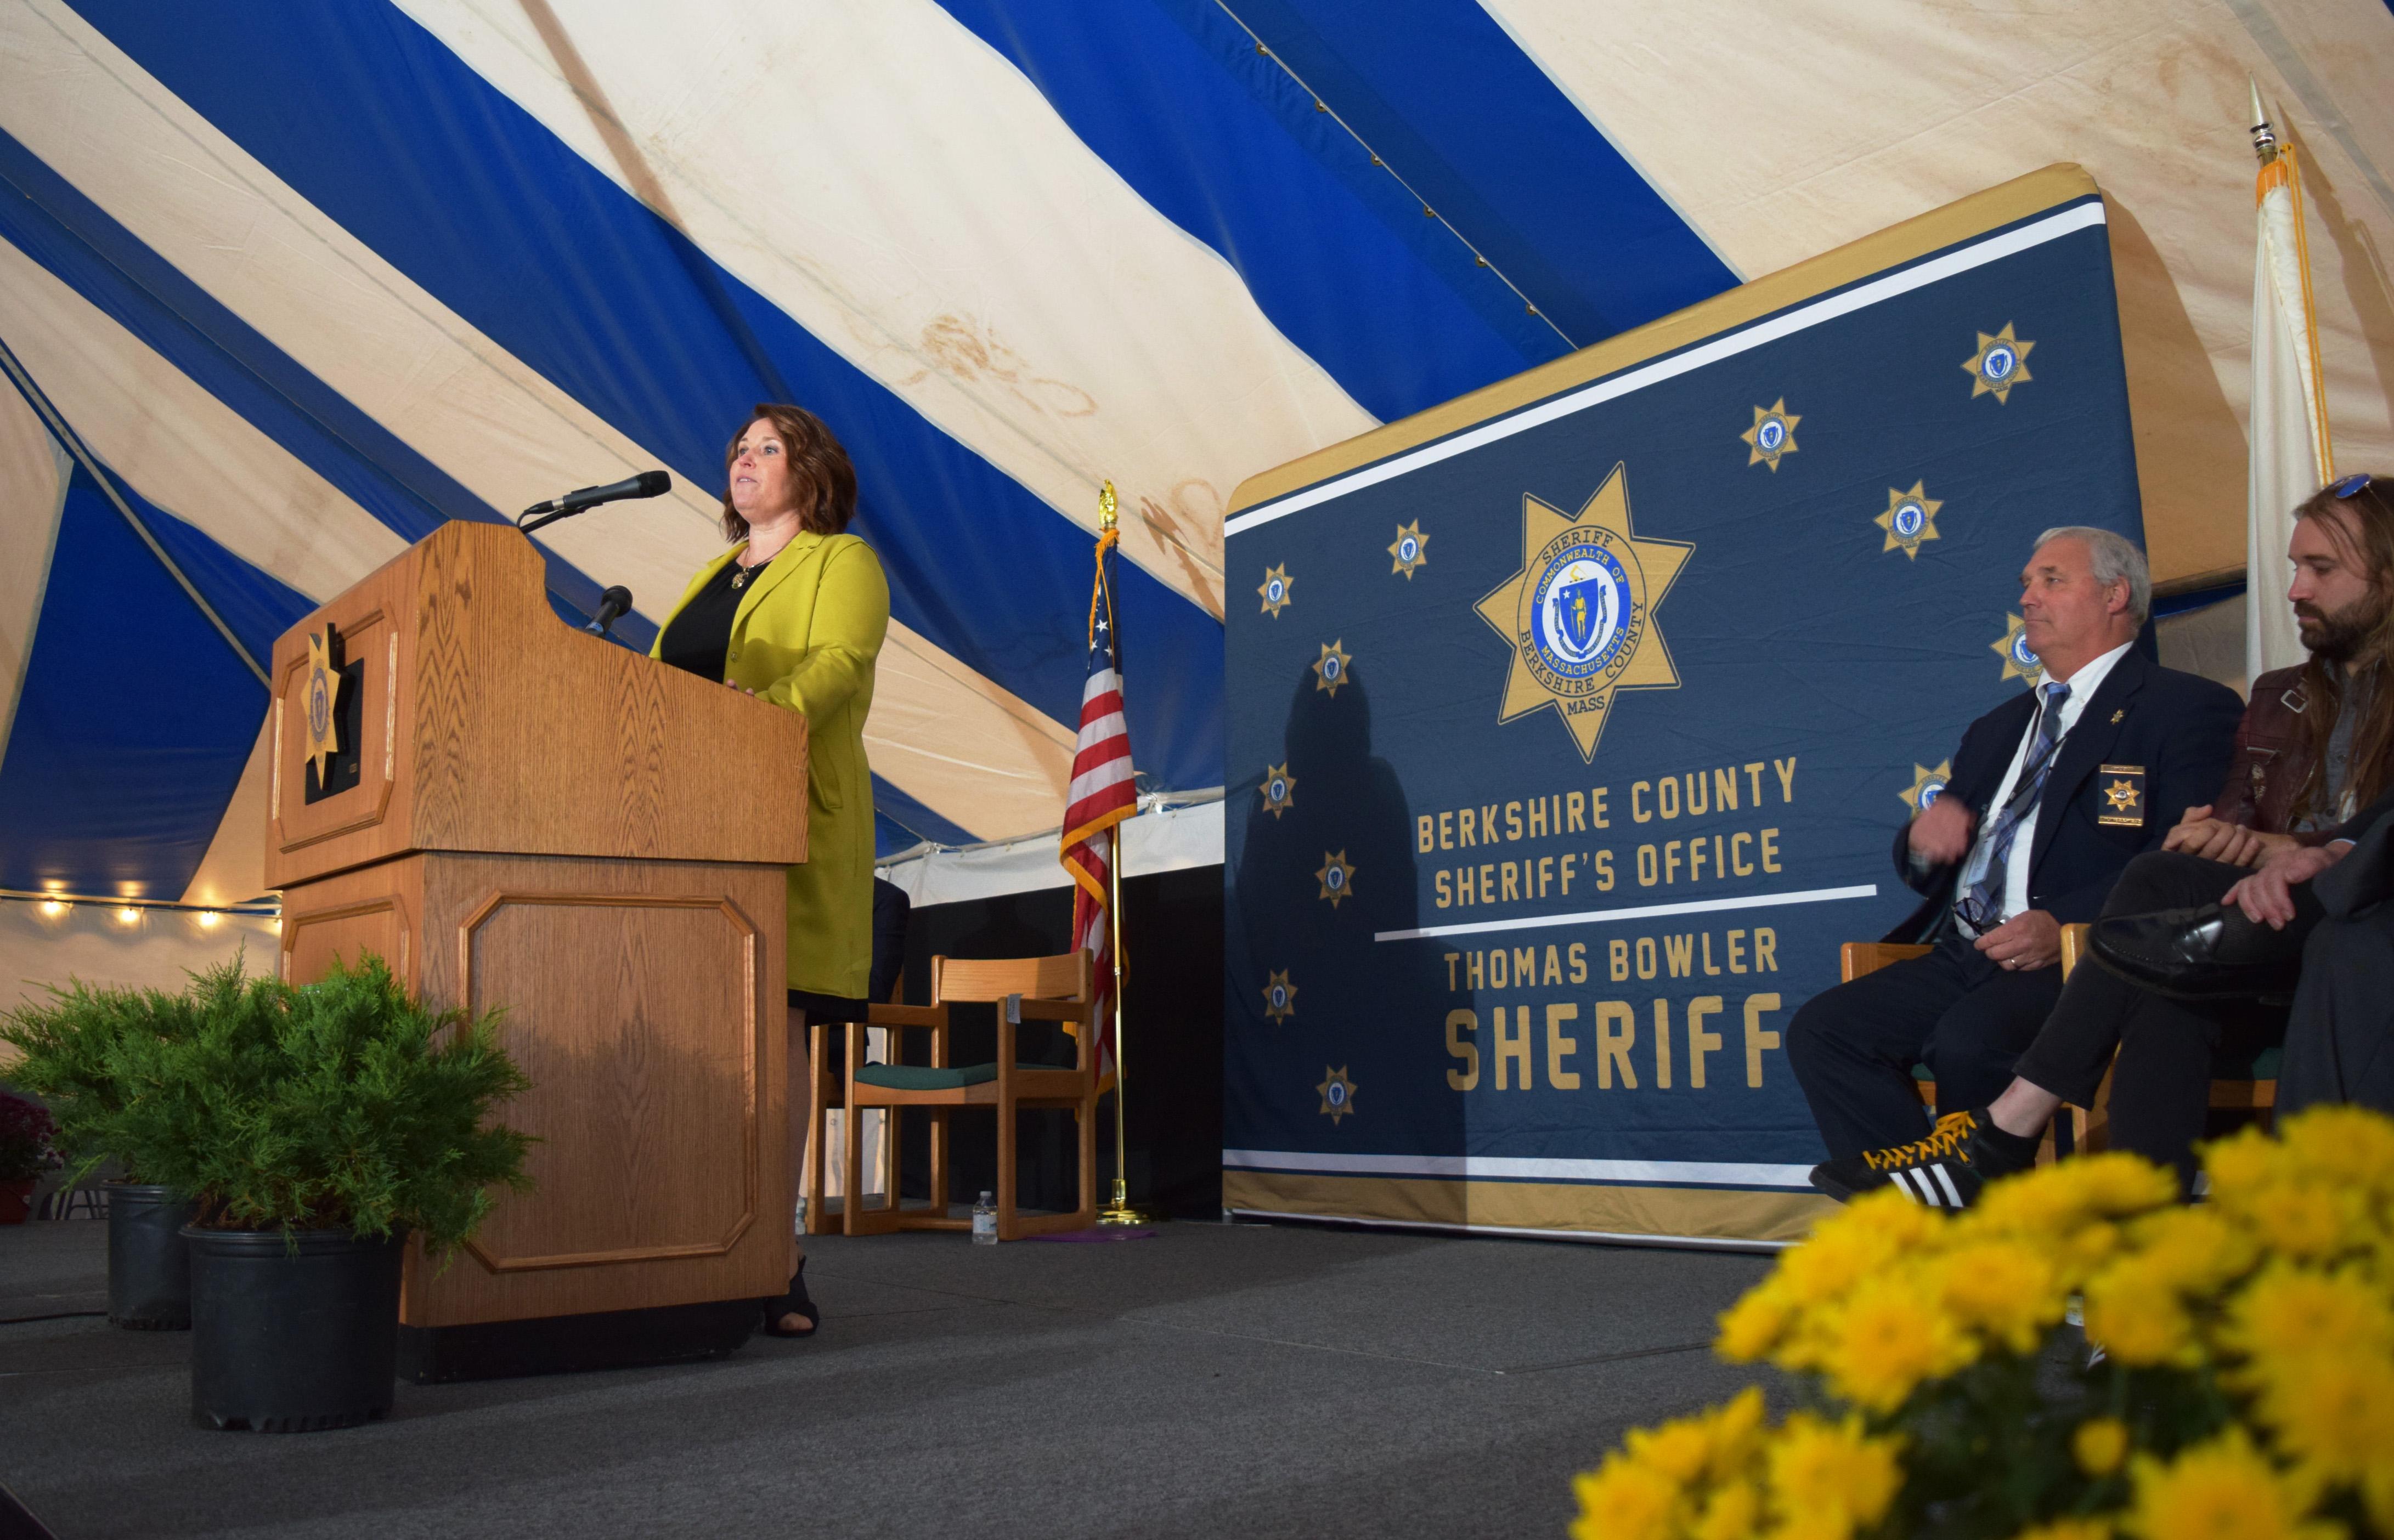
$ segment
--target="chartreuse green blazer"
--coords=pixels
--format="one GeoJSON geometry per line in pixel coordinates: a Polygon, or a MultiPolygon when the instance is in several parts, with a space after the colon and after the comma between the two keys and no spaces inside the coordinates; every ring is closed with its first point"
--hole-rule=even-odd
{"type": "MultiPolygon", "coordinates": [[[[890,604],[886,575],[875,553],[859,536],[800,533],[751,581],[736,611],[726,658],[726,677],[771,703],[803,714],[809,725],[809,861],[788,869],[788,986],[845,998],[866,998],[871,961],[875,816],[870,774],[862,736],[874,695],[876,659],[887,632],[890,604]]],[[[718,569],[746,549],[743,542],[702,568],[675,607],[676,615],[718,569]]],[[[659,628],[655,657],[672,615],[659,628]]]]}

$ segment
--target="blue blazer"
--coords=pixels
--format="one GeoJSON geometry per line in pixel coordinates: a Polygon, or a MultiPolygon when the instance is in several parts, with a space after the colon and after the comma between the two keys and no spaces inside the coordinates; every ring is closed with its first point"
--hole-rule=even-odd
{"type": "MultiPolygon", "coordinates": [[[[2188,807],[2210,802],[2221,784],[2243,707],[2235,693],[2218,683],[2160,666],[2132,649],[2116,663],[2063,742],[2041,797],[2030,854],[2029,907],[2045,910],[2064,924],[2095,920],[2122,869],[2136,855],[2157,849],[2188,807]]],[[[1944,795],[1962,797],[1984,829],[1992,801],[2035,713],[2036,695],[2027,690],[1977,720],[1965,732],[1944,795]]],[[[1886,941],[1927,941],[1941,931],[1951,906],[1958,862],[1917,872],[1909,858],[1906,829],[1896,834],[1893,855],[1900,876],[1927,899],[1886,941]]]]}

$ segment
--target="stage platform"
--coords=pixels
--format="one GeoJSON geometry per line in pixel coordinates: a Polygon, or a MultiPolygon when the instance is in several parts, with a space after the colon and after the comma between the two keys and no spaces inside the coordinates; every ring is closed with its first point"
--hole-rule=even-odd
{"type": "Polygon", "coordinates": [[[809,1341],[757,1338],[725,1361],[677,1368],[400,1389],[391,1419],[362,1429],[286,1437],[199,1431],[188,1416],[189,1335],[120,1332],[98,1317],[25,1318],[104,1308],[105,1225],[77,1219],[0,1230],[0,1478],[60,1536],[565,1536],[576,1540],[631,1535],[1268,1536],[1561,1534],[1572,1509],[1568,1480],[1632,1426],[1721,1399],[1756,1377],[1710,1354],[1714,1315],[1767,1270],[1767,1259],[1743,1255],[1271,1226],[1174,1223],[1146,1241],[977,1247],[953,1234],[815,1240],[809,1276],[826,1324],[809,1341]]]}

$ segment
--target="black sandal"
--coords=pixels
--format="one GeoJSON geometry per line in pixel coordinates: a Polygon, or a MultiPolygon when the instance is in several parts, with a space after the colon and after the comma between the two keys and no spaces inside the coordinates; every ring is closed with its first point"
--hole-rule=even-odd
{"type": "Polygon", "coordinates": [[[802,1258],[785,1295],[763,1301],[763,1332],[771,1337],[800,1338],[810,1337],[819,1329],[820,1312],[809,1295],[803,1276],[807,1259],[802,1258]],[[802,1329],[783,1329],[780,1324],[784,1315],[798,1315],[809,1323],[802,1329]]]}

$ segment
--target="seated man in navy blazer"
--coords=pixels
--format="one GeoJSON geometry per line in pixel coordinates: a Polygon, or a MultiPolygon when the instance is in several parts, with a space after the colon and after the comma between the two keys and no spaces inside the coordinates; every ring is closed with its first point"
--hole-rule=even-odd
{"type": "Polygon", "coordinates": [[[2060,925],[2095,920],[2122,868],[2138,853],[2159,849],[2179,809],[2209,801],[2222,781],[2243,703],[2225,685],[2149,662],[2131,648],[2151,610],[2147,562],[2132,542],[2108,530],[2066,526],[2045,532],[2021,576],[2024,640],[2043,664],[2035,688],[1978,719],[1965,733],[1947,788],[1897,836],[1893,854],[1901,875],[1927,899],[1887,941],[1931,943],[1933,950],[1815,996],[1792,1021],[1786,1051],[1834,1163],[1930,1135],[1912,1071],[1924,1062],[1933,1073],[1941,1109],[1983,1107],[2010,1083],[2014,1064],[2053,1009],[2060,990],[2060,925]]]}

